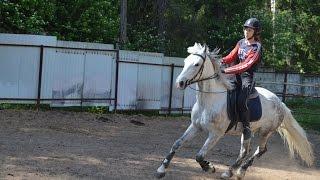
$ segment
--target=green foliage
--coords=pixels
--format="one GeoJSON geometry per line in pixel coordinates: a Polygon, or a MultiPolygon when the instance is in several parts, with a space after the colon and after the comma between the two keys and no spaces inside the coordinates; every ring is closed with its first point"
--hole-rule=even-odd
{"type": "MultiPolygon", "coordinates": [[[[174,56],[183,57],[187,55],[186,49],[195,42],[206,43],[212,48],[219,47],[223,55],[227,54],[243,36],[242,27],[244,21],[250,17],[258,17],[262,24],[263,61],[265,65],[272,66],[279,70],[287,69],[301,72],[320,73],[320,48],[319,44],[320,40],[320,0],[286,0],[276,1],[276,13],[274,25],[272,19],[272,14],[270,8],[270,0],[255,1],[251,0],[238,1],[226,0],[199,0],[195,1],[179,0],[159,0],[155,1],[143,0],[128,1],[127,26],[128,42],[122,48],[132,50],[159,52],[164,52],[166,56],[174,56]],[[165,4],[165,11],[163,17],[159,12],[159,3],[165,4]],[[164,30],[162,33],[159,23],[162,19],[164,23],[164,30]]],[[[3,0],[0,4],[0,32],[55,35],[60,39],[67,40],[109,43],[118,43],[120,20],[119,14],[120,10],[120,0],[3,0]]]]}
{"type": "Polygon", "coordinates": [[[57,34],[60,39],[92,42],[96,42],[113,43],[116,39],[118,34],[119,24],[119,19],[118,15],[119,7],[119,2],[116,0],[108,0],[110,1],[100,0],[91,1],[85,0],[75,0],[63,1],[59,0],[61,1],[57,1],[56,17],[54,30],[57,34]]]}
{"type": "MultiPolygon", "coordinates": [[[[91,106],[93,107],[87,106],[82,106],[84,107],[79,106],[61,107],[51,107],[50,105],[46,104],[41,104],[39,108],[39,110],[62,110],[76,112],[88,112],[100,115],[103,114],[108,113],[109,111],[109,107],[101,106],[91,106]]],[[[34,104],[24,104],[6,103],[0,103],[0,109],[6,109],[25,110],[36,110],[37,108],[38,107],[34,104]]]]}
{"type": "Polygon", "coordinates": [[[316,130],[320,132],[320,122],[319,120],[320,116],[319,111],[320,113],[320,100],[314,99],[310,99],[302,98],[300,99],[291,99],[286,102],[287,106],[292,110],[294,116],[299,123],[304,127],[310,129],[316,130]]]}
{"type": "Polygon", "coordinates": [[[52,21],[54,20],[55,8],[55,4],[49,0],[25,0],[13,1],[3,0],[0,4],[0,32],[17,33],[43,34],[46,32],[46,27],[50,26],[52,21]]]}
{"type": "Polygon", "coordinates": [[[123,48],[125,49],[139,51],[159,52],[160,52],[160,48],[159,44],[165,43],[164,42],[164,41],[156,32],[155,34],[156,28],[154,27],[149,27],[145,25],[140,22],[136,22],[138,23],[132,27],[129,28],[130,30],[128,34],[130,38],[129,42],[126,43],[123,48]]]}
{"type": "Polygon", "coordinates": [[[94,107],[87,107],[86,106],[85,111],[96,114],[101,114],[99,115],[107,113],[109,111],[108,108],[109,107],[96,106],[94,107]]]}
{"type": "Polygon", "coordinates": [[[63,0],[21,0],[13,1],[5,0],[0,3],[0,32],[11,33],[41,34],[48,35],[56,35],[60,39],[64,40],[83,41],[93,42],[112,43],[116,41],[119,27],[119,18],[118,14],[119,8],[119,0],[97,0],[93,1],[83,0],[71,0],[67,1],[63,0]]]}
{"type": "MultiPolygon", "coordinates": [[[[8,103],[0,103],[0,109],[14,109],[21,110],[19,109],[24,110],[33,110],[37,109],[36,105],[34,104],[24,104],[8,103]]],[[[45,104],[41,104],[39,108],[42,110],[49,110],[52,108],[49,105],[45,104]]]]}

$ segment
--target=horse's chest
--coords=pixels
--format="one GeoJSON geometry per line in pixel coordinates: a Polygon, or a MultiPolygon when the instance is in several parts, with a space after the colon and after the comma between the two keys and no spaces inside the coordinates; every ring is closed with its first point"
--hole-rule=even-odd
{"type": "Polygon", "coordinates": [[[206,112],[202,112],[198,114],[200,115],[199,116],[195,118],[193,122],[194,124],[195,125],[200,128],[204,130],[205,130],[209,128],[210,128],[213,122],[212,114],[206,112]]]}

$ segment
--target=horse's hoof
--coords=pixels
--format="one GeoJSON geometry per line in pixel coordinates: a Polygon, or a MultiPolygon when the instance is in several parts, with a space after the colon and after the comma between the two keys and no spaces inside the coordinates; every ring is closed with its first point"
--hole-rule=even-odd
{"type": "Polygon", "coordinates": [[[245,171],[246,172],[243,168],[240,167],[240,169],[239,167],[236,173],[236,177],[237,175],[236,179],[239,180],[243,179],[245,175],[245,171]]]}
{"type": "Polygon", "coordinates": [[[211,172],[214,173],[216,172],[216,170],[214,166],[212,165],[210,165],[211,172]]]}
{"type": "Polygon", "coordinates": [[[228,179],[232,177],[233,175],[231,171],[229,170],[227,170],[227,171],[221,174],[221,178],[224,179],[228,179]]]}
{"type": "Polygon", "coordinates": [[[207,163],[207,164],[203,166],[202,165],[202,170],[206,172],[210,172],[215,173],[216,170],[213,164],[208,162],[207,163]]]}
{"type": "Polygon", "coordinates": [[[159,179],[164,177],[165,176],[165,172],[156,172],[155,175],[155,177],[159,179]]]}

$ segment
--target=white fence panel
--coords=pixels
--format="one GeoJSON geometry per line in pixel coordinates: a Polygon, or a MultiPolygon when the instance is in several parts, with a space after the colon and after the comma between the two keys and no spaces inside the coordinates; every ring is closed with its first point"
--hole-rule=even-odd
{"type": "MultiPolygon", "coordinates": [[[[92,51],[87,51],[85,55],[84,76],[83,98],[112,98],[111,94],[115,87],[112,87],[113,76],[114,70],[113,72],[112,65],[116,58],[116,53],[112,52],[92,51]]],[[[90,101],[85,101],[84,105],[99,105],[110,106],[110,100],[99,101],[89,100],[90,101]]]]}
{"type": "Polygon", "coordinates": [[[38,74],[40,54],[40,48],[34,47],[22,47],[4,46],[0,46],[0,52],[1,56],[0,63],[1,61],[0,70],[0,96],[3,98],[37,98],[37,90],[38,74]]]}
{"type": "MultiPolygon", "coordinates": [[[[83,89],[83,84],[84,66],[85,54],[84,56],[85,51],[79,50],[57,49],[56,58],[52,60],[52,67],[47,67],[53,69],[48,76],[53,80],[46,85],[51,85],[52,89],[52,98],[81,98],[83,89]]],[[[76,101],[56,101],[52,102],[52,106],[73,106],[80,105],[80,101],[76,101]]]]}
{"type": "MultiPolygon", "coordinates": [[[[160,109],[161,87],[161,74],[162,66],[151,65],[139,64],[138,67],[138,78],[137,97],[137,109],[160,109]]],[[[153,63],[161,65],[163,62],[163,54],[157,53],[150,53],[140,52],[139,55],[139,62],[149,63],[153,63]]]]}
{"type": "MultiPolygon", "coordinates": [[[[136,109],[137,103],[137,94],[138,68],[138,64],[130,63],[125,63],[121,62],[123,63],[119,63],[118,92],[118,104],[117,108],[122,110],[129,109],[136,109]]],[[[139,58],[139,54],[138,52],[130,51],[125,51],[121,50],[120,53],[120,61],[137,62],[138,62],[139,58]]]]}
{"type": "MultiPolygon", "coordinates": [[[[288,74],[287,77],[287,83],[293,83],[300,84],[301,82],[301,75],[297,74],[288,74]]],[[[291,94],[300,94],[301,92],[302,87],[300,86],[291,85],[287,85],[287,88],[286,93],[291,94]]]]}
{"type": "MultiPolygon", "coordinates": [[[[56,70],[55,69],[56,65],[56,61],[60,61],[55,59],[57,59],[57,50],[54,48],[44,48],[43,61],[42,74],[41,93],[41,98],[49,99],[53,97],[52,93],[53,91],[53,83],[57,77],[54,74],[56,70]]],[[[51,101],[44,101],[41,103],[51,103],[51,101]]]]}
{"type": "Polygon", "coordinates": [[[183,110],[184,106],[184,102],[183,104],[184,99],[184,95],[185,91],[183,90],[177,89],[175,85],[176,79],[180,73],[181,73],[182,69],[181,67],[176,67],[174,70],[174,79],[173,83],[174,83],[173,89],[172,104],[172,108],[182,108],[183,110]]]}
{"type": "Polygon", "coordinates": [[[55,36],[45,36],[39,35],[21,34],[14,34],[0,33],[0,43],[9,44],[29,45],[41,45],[52,46],[56,46],[57,41],[57,37],[55,36]]]}
{"type": "MultiPolygon", "coordinates": [[[[169,105],[170,90],[171,72],[171,66],[165,66],[163,67],[162,68],[162,84],[161,103],[161,109],[166,110],[168,109],[169,105]]],[[[173,85],[172,91],[171,108],[176,109],[182,109],[183,107],[183,97],[184,91],[180,90],[176,88],[175,83],[177,77],[183,69],[180,67],[174,67],[173,78],[173,82],[172,87],[173,85]]],[[[183,64],[183,58],[171,57],[164,57],[164,64],[172,64],[172,63],[176,66],[182,66],[183,64]]],[[[176,112],[176,110],[173,111],[176,112]]]]}
{"type": "Polygon", "coordinates": [[[169,106],[170,88],[171,76],[170,78],[171,72],[171,67],[169,66],[163,66],[162,68],[161,83],[162,81],[161,92],[161,110],[167,110],[167,109],[169,106]]]}
{"type": "MultiPolygon", "coordinates": [[[[116,52],[100,51],[113,49],[113,45],[107,44],[61,41],[57,41],[56,37],[52,36],[22,35],[8,34],[0,34],[0,43],[54,46],[44,48],[41,97],[46,99],[55,98],[115,98],[115,90],[116,52]],[[54,48],[58,46],[73,48],[89,48],[89,50],[54,48]]],[[[120,61],[128,61],[133,63],[119,62],[119,68],[118,91],[118,109],[167,109],[169,104],[171,73],[171,66],[162,66],[160,65],[174,63],[174,65],[183,66],[183,58],[169,57],[165,57],[160,53],[155,53],[128,51],[120,51],[120,61]],[[152,63],[158,65],[142,64],[134,64],[137,63],[152,63]]],[[[0,96],[3,98],[29,98],[36,99],[38,91],[38,81],[40,54],[40,47],[36,47],[0,46],[0,96]]],[[[319,88],[313,85],[319,85],[320,77],[289,73],[288,78],[287,93],[292,94],[320,96],[319,88]],[[297,86],[305,83],[308,86],[297,86]]],[[[171,108],[187,110],[191,109],[196,100],[196,91],[188,88],[183,91],[176,89],[174,85],[176,79],[183,67],[175,67],[173,73],[173,89],[171,103],[171,108]]],[[[275,93],[282,93],[283,89],[284,73],[270,73],[260,71],[254,76],[258,86],[261,86],[270,90],[275,93]]],[[[89,105],[105,105],[110,106],[111,111],[113,107],[113,101],[107,100],[105,101],[87,101],[82,104],[89,105]]],[[[72,105],[80,105],[80,101],[55,101],[54,104],[59,106],[72,105]]],[[[196,89],[196,84],[191,86],[196,89]]],[[[53,101],[47,101],[49,104],[53,101]]]]}
{"type": "Polygon", "coordinates": [[[283,84],[281,84],[280,83],[283,83],[284,79],[284,75],[283,74],[275,73],[257,73],[255,74],[256,86],[261,87],[263,87],[275,93],[279,93],[282,92],[283,88],[283,84]],[[275,84],[275,82],[278,83],[279,83],[279,84],[275,84]]]}
{"type": "Polygon", "coordinates": [[[302,90],[301,94],[303,94],[313,96],[318,96],[319,98],[320,94],[320,76],[303,76],[301,83],[303,84],[310,85],[310,86],[308,86],[302,87],[301,92],[302,90]],[[315,87],[316,84],[319,87],[315,87]],[[314,86],[311,86],[312,84],[314,86]]]}
{"type": "Polygon", "coordinates": [[[56,46],[63,47],[80,48],[91,49],[95,49],[110,50],[114,49],[113,45],[111,44],[94,43],[85,42],[69,41],[62,41],[58,40],[56,46]]]}

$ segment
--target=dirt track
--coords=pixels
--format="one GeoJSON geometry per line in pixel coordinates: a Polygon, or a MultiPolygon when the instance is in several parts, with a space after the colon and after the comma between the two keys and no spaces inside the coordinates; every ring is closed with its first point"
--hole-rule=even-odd
{"type": "MultiPolygon", "coordinates": [[[[150,117],[139,115],[116,115],[110,114],[100,117],[95,114],[58,111],[49,111],[1,110],[0,123],[0,179],[155,179],[153,175],[155,171],[175,140],[182,134],[190,122],[187,117],[150,117]],[[131,123],[132,119],[144,123],[144,125],[131,123]]],[[[305,168],[298,160],[290,159],[286,148],[278,135],[274,135],[268,143],[268,152],[262,157],[254,162],[254,166],[247,171],[246,179],[320,179],[320,137],[319,133],[308,131],[309,140],[313,143],[316,157],[315,167],[305,168]]],[[[218,179],[219,175],[237,158],[239,146],[239,137],[225,137],[208,155],[207,159],[215,163],[217,170],[216,174],[204,173],[194,159],[196,153],[203,144],[205,135],[201,134],[191,143],[186,144],[176,155],[164,179],[218,179]]]]}

